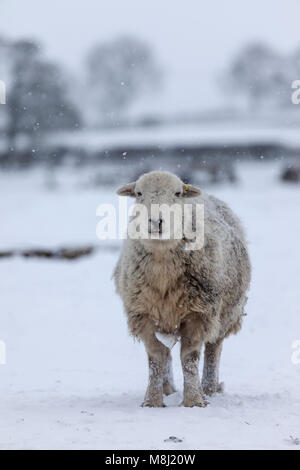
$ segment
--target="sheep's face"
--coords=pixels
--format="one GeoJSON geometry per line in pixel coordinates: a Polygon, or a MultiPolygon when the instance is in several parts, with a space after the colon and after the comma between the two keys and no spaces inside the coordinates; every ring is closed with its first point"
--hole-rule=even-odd
{"type": "Polygon", "coordinates": [[[136,201],[131,219],[129,225],[129,236],[134,235],[132,238],[136,238],[140,239],[142,243],[151,248],[173,248],[180,243],[184,235],[184,217],[186,217],[185,206],[188,202],[188,198],[198,197],[202,192],[197,188],[190,185],[185,185],[176,175],[166,172],[152,172],[142,175],[135,183],[130,183],[120,188],[117,193],[120,195],[134,197],[136,201]]]}

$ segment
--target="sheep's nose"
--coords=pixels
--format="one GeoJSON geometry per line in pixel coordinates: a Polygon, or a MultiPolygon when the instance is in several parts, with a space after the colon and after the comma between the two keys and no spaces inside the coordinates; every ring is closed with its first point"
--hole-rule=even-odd
{"type": "Polygon", "coordinates": [[[156,219],[149,218],[150,231],[152,231],[151,228],[155,229],[155,231],[159,231],[157,232],[162,233],[163,219],[162,217],[158,217],[160,218],[155,220],[156,219]]]}
{"type": "Polygon", "coordinates": [[[163,218],[161,217],[158,218],[160,219],[155,219],[149,218],[149,221],[150,223],[159,224],[163,222],[163,218]]]}

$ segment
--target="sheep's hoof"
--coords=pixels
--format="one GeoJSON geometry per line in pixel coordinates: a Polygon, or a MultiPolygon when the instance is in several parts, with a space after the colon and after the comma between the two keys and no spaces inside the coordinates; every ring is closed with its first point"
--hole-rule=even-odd
{"type": "Polygon", "coordinates": [[[176,391],[175,387],[171,384],[169,383],[165,383],[163,386],[163,391],[164,395],[166,395],[167,396],[172,394],[176,392],[176,391]]]}
{"type": "Polygon", "coordinates": [[[161,401],[153,400],[152,400],[145,400],[141,405],[141,407],[158,408],[163,408],[167,406],[161,401]]]}
{"type": "Polygon", "coordinates": [[[184,398],[183,402],[183,406],[186,407],[198,407],[205,408],[208,404],[204,397],[200,396],[196,396],[198,397],[190,398],[184,398]]]}
{"type": "Polygon", "coordinates": [[[200,400],[202,401],[184,401],[183,404],[184,407],[190,407],[190,408],[194,407],[198,407],[203,408],[207,407],[208,403],[204,400],[200,400]]]}
{"type": "Polygon", "coordinates": [[[225,387],[225,386],[224,382],[220,382],[222,383],[211,385],[207,385],[202,387],[202,389],[205,395],[207,396],[211,396],[216,393],[224,393],[225,387]]]}

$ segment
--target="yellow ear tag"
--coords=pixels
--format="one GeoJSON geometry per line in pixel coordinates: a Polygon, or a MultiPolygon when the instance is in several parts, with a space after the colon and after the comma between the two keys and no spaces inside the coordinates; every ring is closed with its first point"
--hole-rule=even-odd
{"type": "Polygon", "coordinates": [[[185,185],[185,190],[188,191],[189,189],[189,185],[185,185]]]}

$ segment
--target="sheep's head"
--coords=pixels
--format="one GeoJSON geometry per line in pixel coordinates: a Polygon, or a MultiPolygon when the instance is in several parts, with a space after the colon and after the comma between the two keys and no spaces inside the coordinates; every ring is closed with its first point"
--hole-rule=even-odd
{"type": "Polygon", "coordinates": [[[151,172],[141,176],[136,182],[126,184],[117,191],[118,195],[132,197],[136,199],[136,203],[133,209],[133,214],[130,223],[135,234],[139,224],[139,236],[134,238],[138,238],[147,246],[153,248],[172,248],[182,240],[183,236],[183,232],[184,208],[188,201],[188,198],[194,198],[200,195],[201,191],[197,187],[185,184],[175,175],[168,172],[151,172]]]}

